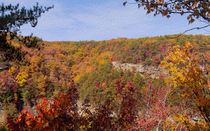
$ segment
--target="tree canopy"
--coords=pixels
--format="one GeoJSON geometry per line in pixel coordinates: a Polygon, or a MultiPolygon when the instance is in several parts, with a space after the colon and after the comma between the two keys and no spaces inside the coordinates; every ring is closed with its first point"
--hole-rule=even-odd
{"type": "Polygon", "coordinates": [[[126,1],[122,4],[124,5],[129,4],[137,4],[139,9],[141,7],[142,7],[146,10],[148,14],[151,13],[155,15],[153,16],[160,15],[165,16],[168,18],[170,18],[172,14],[178,14],[182,15],[186,14],[187,16],[187,21],[188,19],[189,23],[193,23],[196,19],[197,20],[203,21],[207,23],[210,22],[210,11],[209,6],[210,8],[210,4],[209,0],[132,0],[133,2],[126,1]]]}
{"type": "Polygon", "coordinates": [[[38,22],[38,18],[40,17],[42,13],[44,13],[50,9],[54,7],[53,6],[47,7],[40,6],[38,3],[34,6],[32,7],[34,8],[26,9],[24,6],[22,7],[21,8],[19,4],[13,5],[12,4],[6,5],[2,3],[0,6],[0,33],[5,32],[14,32],[19,31],[20,27],[25,24],[30,23],[32,27],[34,27],[36,26],[38,22]]]}

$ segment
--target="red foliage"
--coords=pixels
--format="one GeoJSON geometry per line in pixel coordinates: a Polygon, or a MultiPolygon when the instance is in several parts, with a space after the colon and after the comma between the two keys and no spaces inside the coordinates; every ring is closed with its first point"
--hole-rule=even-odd
{"type": "Polygon", "coordinates": [[[124,50],[126,51],[129,47],[129,45],[125,45],[124,50]]]}
{"type": "Polygon", "coordinates": [[[137,64],[140,63],[140,59],[137,55],[136,60],[137,64]]]}
{"type": "Polygon", "coordinates": [[[146,56],[148,57],[152,57],[152,50],[150,49],[146,51],[146,56]]]}
{"type": "Polygon", "coordinates": [[[168,44],[163,44],[161,47],[161,52],[162,54],[166,53],[167,45],[168,44]]]}
{"type": "Polygon", "coordinates": [[[164,76],[161,72],[159,75],[159,79],[164,79],[164,76]]]}
{"type": "Polygon", "coordinates": [[[154,55],[154,59],[157,64],[161,64],[159,63],[161,62],[160,55],[156,55],[155,57],[154,55]]]}
{"type": "Polygon", "coordinates": [[[109,48],[112,49],[113,49],[113,46],[111,44],[109,48]]]}
{"type": "Polygon", "coordinates": [[[210,60],[210,54],[206,52],[205,53],[206,59],[209,60],[210,60]]]}
{"type": "Polygon", "coordinates": [[[97,83],[95,84],[98,89],[100,87],[100,83],[99,82],[95,82],[97,83]]]}
{"type": "Polygon", "coordinates": [[[115,87],[118,93],[117,95],[119,96],[121,100],[120,103],[121,106],[119,120],[118,120],[122,129],[128,129],[132,127],[132,126],[136,124],[137,114],[137,95],[133,86],[132,82],[127,83],[122,80],[116,82],[115,87]]]}
{"type": "Polygon", "coordinates": [[[10,116],[8,119],[8,126],[12,131],[19,130],[65,130],[76,129],[78,125],[78,115],[76,101],[78,97],[77,91],[76,89],[72,89],[69,93],[70,94],[60,94],[59,98],[55,97],[53,99],[53,103],[52,103],[48,100],[46,98],[42,98],[42,99],[39,105],[37,105],[37,109],[38,115],[36,116],[31,115],[28,111],[23,110],[16,120],[14,121],[10,116]]]}
{"type": "Polygon", "coordinates": [[[138,128],[145,130],[149,130],[148,131],[154,128],[158,128],[161,126],[162,122],[164,122],[166,118],[170,116],[172,114],[178,109],[169,104],[167,104],[168,95],[170,91],[170,88],[152,88],[150,92],[146,92],[144,99],[141,103],[142,106],[145,107],[144,110],[145,108],[144,112],[142,112],[140,116],[140,120],[138,126],[138,128]]]}

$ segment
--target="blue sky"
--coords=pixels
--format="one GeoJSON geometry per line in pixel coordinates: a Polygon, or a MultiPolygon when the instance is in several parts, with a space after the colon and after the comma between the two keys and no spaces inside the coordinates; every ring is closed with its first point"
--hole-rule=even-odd
{"type": "MultiPolygon", "coordinates": [[[[34,28],[30,27],[30,25],[24,25],[21,29],[22,35],[29,35],[32,33],[36,36],[48,41],[69,41],[92,40],[105,40],[109,39],[125,37],[130,38],[136,38],[148,36],[157,36],[164,35],[181,33],[188,29],[197,26],[201,26],[205,24],[201,23],[194,23],[189,25],[185,17],[181,16],[173,16],[169,19],[161,16],[146,15],[145,10],[139,9],[134,5],[122,6],[123,0],[0,0],[0,2],[9,3],[13,4],[18,3],[27,7],[30,7],[38,1],[42,5],[55,5],[54,9],[51,10],[43,15],[39,20],[38,25],[34,28]]],[[[201,34],[210,35],[209,28],[204,29],[206,30],[197,30],[186,33],[188,34],[201,34]]]]}

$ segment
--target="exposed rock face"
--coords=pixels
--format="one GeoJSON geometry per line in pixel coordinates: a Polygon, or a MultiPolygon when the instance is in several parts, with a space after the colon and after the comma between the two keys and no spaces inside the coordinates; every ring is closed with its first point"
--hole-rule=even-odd
{"type": "Polygon", "coordinates": [[[160,76],[160,75],[163,70],[159,65],[158,67],[152,66],[145,66],[142,64],[136,64],[124,63],[122,64],[118,62],[112,62],[112,65],[115,66],[113,67],[117,69],[128,70],[135,72],[138,72],[142,74],[148,73],[147,74],[151,75],[152,78],[156,78],[160,76]]]}

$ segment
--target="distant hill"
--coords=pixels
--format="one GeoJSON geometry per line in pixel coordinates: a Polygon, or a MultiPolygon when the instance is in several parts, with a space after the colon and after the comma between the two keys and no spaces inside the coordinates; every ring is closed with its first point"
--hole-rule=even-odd
{"type": "MultiPolygon", "coordinates": [[[[88,96],[93,102],[97,102],[95,98],[107,99],[102,97],[108,97],[110,94],[106,92],[114,92],[114,84],[116,80],[122,77],[127,81],[131,80],[132,81],[136,79],[141,79],[138,73],[145,75],[150,75],[154,78],[158,78],[162,73],[158,66],[172,46],[177,45],[183,46],[186,42],[190,42],[193,46],[194,50],[198,51],[206,57],[210,58],[210,36],[200,35],[184,35],[176,34],[178,35],[173,35],[154,37],[147,37],[135,39],[131,39],[123,38],[108,40],[100,41],[84,41],[76,42],[68,41],[46,42],[45,43],[46,48],[43,52],[45,55],[48,51],[49,58],[53,56],[60,60],[62,59],[63,63],[61,64],[66,64],[66,66],[70,67],[74,75],[74,81],[79,84],[80,94],[80,99],[85,100],[88,96]],[[106,90],[96,90],[95,87],[96,85],[102,87],[106,87],[106,90]],[[122,71],[117,69],[121,63],[122,71]],[[90,94],[95,95],[99,95],[94,97],[89,96],[90,94]],[[127,72],[126,69],[130,69],[127,72]],[[118,63],[116,66],[116,62],[118,63]]],[[[138,85],[139,84],[135,85],[140,88],[143,86],[142,84],[138,85]]],[[[210,60],[208,59],[207,63],[210,63],[210,60]]],[[[145,77],[144,75],[144,81],[147,81],[145,77]]],[[[158,80],[158,86],[161,82],[158,80]]]]}
{"type": "Polygon", "coordinates": [[[101,41],[83,41],[77,42],[67,41],[49,42],[45,42],[46,45],[51,48],[55,54],[60,54],[65,55],[66,62],[70,67],[71,65],[74,70],[81,71],[83,74],[85,69],[89,70],[90,66],[95,65],[99,65],[102,63],[109,61],[116,61],[120,63],[130,63],[135,64],[140,63],[144,65],[148,65],[159,66],[160,62],[164,57],[167,53],[171,46],[178,45],[183,46],[186,42],[190,42],[193,45],[194,49],[204,54],[205,55],[209,56],[210,52],[210,36],[200,35],[182,35],[178,34],[176,35],[171,35],[155,37],[146,37],[135,39],[131,39],[123,38],[101,41]]]}

